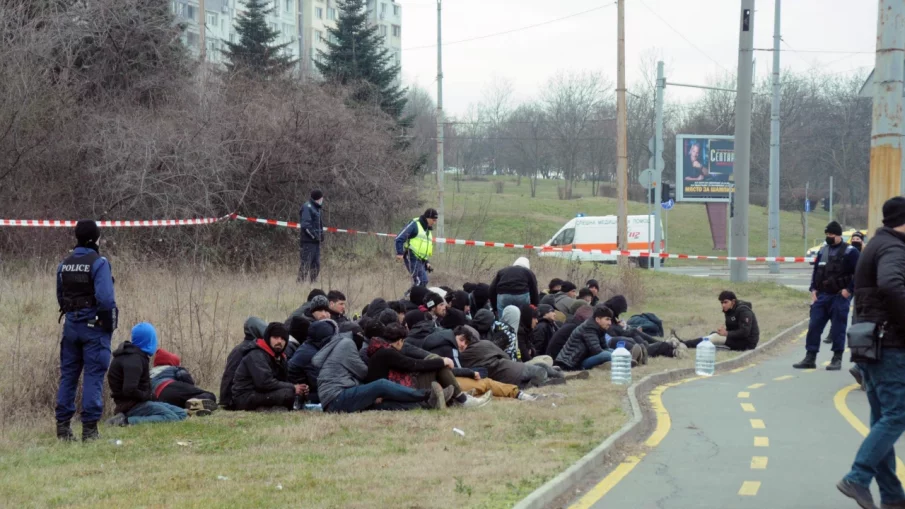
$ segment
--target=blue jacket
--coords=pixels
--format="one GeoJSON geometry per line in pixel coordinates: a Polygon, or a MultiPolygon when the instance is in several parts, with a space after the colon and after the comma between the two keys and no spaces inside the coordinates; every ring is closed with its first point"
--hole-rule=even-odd
{"type": "Polygon", "coordinates": [[[318,244],[322,242],[323,238],[323,226],[321,212],[321,206],[312,200],[308,200],[300,209],[300,227],[301,231],[300,240],[301,243],[313,243],[318,244]]]}
{"type": "MultiPolygon", "coordinates": [[[[860,254],[859,250],[846,244],[843,261],[843,267],[844,273],[850,277],[849,283],[847,289],[850,295],[854,295],[854,275],[860,254]]],[[[815,278],[818,270],[821,266],[821,261],[823,250],[822,248],[818,253],[815,260],[809,291],[813,291],[817,288],[815,278]]]]}
{"type": "MultiPolygon", "coordinates": [[[[91,274],[94,285],[97,307],[83,309],[65,314],[68,322],[82,322],[94,319],[99,310],[108,311],[116,308],[113,280],[110,265],[106,258],[100,257],[92,264],[91,274]]],[[[62,281],[61,276],[62,262],[58,267],[56,278],[57,282],[56,289],[58,304],[62,310],[63,304],[62,281]]],[[[74,255],[85,255],[94,250],[84,247],[76,247],[73,252],[74,255]]]]}
{"type": "MultiPolygon", "coordinates": [[[[397,235],[395,242],[396,255],[403,255],[405,250],[405,243],[412,238],[417,237],[418,231],[417,221],[423,221],[421,217],[416,220],[410,221],[406,227],[397,235]]],[[[422,224],[426,229],[428,228],[422,224]]]]}

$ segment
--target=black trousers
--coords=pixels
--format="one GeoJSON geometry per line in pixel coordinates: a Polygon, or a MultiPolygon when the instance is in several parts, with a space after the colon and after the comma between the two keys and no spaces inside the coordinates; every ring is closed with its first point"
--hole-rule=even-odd
{"type": "Polygon", "coordinates": [[[320,269],[320,243],[300,243],[300,266],[297,281],[302,282],[308,281],[315,282],[318,277],[320,269]]]}
{"type": "Polygon", "coordinates": [[[216,396],[212,393],[190,384],[177,381],[173,381],[162,390],[157,400],[166,403],[182,408],[186,408],[186,402],[190,399],[204,399],[216,401],[216,396]]]}
{"type": "Polygon", "coordinates": [[[284,407],[292,411],[296,396],[294,389],[286,388],[265,393],[255,392],[234,396],[234,408],[237,410],[250,411],[278,407],[284,407]]]}

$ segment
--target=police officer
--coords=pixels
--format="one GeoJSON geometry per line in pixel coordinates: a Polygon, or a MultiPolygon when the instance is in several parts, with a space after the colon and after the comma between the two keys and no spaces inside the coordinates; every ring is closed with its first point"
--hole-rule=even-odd
{"type": "Polygon", "coordinates": [[[323,239],[323,226],[321,212],[324,199],[324,195],[322,191],[316,189],[311,192],[309,201],[305,202],[300,209],[300,266],[297,281],[302,282],[309,280],[313,283],[317,279],[320,269],[320,246],[323,239]]]}
{"type": "Polygon", "coordinates": [[[60,363],[61,377],[56,404],[57,438],[66,441],[76,440],[69,425],[75,411],[75,400],[80,376],[84,373],[82,397],[82,441],[98,439],[97,423],[103,412],[102,389],[111,354],[111,336],[117,325],[117,311],[110,265],[107,259],[99,255],[97,243],[101,233],[95,221],[82,220],[77,223],[75,230],[77,245],[73,251],[59,266],[57,272],[57,297],[61,312],[66,318],[60,348],[60,363]]]}
{"type": "Polygon", "coordinates": [[[429,261],[433,251],[432,229],[438,218],[438,213],[434,208],[429,208],[419,217],[413,219],[396,237],[395,246],[397,260],[404,262],[407,269],[411,275],[414,286],[428,286],[428,272],[434,270],[429,261]]]}
{"type": "Polygon", "coordinates": [[[845,334],[852,295],[854,291],[854,275],[860,252],[842,240],[842,226],[834,221],[828,224],[825,230],[827,244],[821,248],[815,261],[810,289],[812,297],[809,325],[806,342],[806,357],[800,362],[792,366],[797,369],[816,369],[816,359],[820,344],[820,338],[827,323],[831,322],[830,335],[832,342],[833,357],[826,370],[840,370],[843,352],[845,347],[845,334]]]}

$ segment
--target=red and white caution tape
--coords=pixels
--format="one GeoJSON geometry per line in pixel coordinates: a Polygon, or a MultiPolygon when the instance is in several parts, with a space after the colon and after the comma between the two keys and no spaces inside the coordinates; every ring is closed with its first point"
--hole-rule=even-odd
{"type": "MultiPolygon", "coordinates": [[[[434,242],[443,244],[535,250],[542,252],[563,252],[586,253],[600,255],[647,258],[656,257],[663,259],[675,259],[725,261],[775,262],[786,263],[811,263],[815,259],[807,257],[739,257],[658,253],[636,250],[629,251],[613,250],[584,250],[577,248],[543,246],[446,238],[434,238],[434,242]]],[[[99,227],[154,227],[204,225],[211,224],[227,220],[234,220],[295,229],[300,229],[299,223],[287,221],[243,216],[231,214],[220,218],[197,218],[199,219],[115,221],[107,220],[97,222],[99,227]]],[[[18,220],[0,219],[0,226],[37,227],[74,227],[78,221],[60,220],[18,220]]],[[[395,238],[397,234],[325,227],[324,231],[334,233],[362,234],[380,237],[395,238]]]]}

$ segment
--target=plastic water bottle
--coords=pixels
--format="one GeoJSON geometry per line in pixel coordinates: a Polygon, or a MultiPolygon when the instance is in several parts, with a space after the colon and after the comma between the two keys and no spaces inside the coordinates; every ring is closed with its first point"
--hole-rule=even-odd
{"type": "Polygon", "coordinates": [[[716,348],[706,336],[696,347],[695,366],[695,373],[699,376],[713,376],[715,368],[715,364],[716,348]]]}
{"type": "Polygon", "coordinates": [[[632,379],[631,370],[631,364],[632,360],[631,353],[625,347],[625,342],[618,342],[616,350],[612,353],[611,364],[611,381],[615,384],[626,385],[631,384],[632,379]]]}

